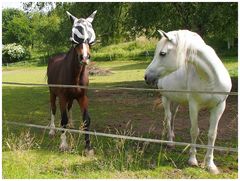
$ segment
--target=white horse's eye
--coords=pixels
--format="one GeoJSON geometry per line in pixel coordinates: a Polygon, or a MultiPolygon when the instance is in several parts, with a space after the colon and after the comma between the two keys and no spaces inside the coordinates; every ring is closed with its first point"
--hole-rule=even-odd
{"type": "Polygon", "coordinates": [[[165,56],[166,54],[167,53],[162,51],[158,54],[161,56],[165,56]]]}

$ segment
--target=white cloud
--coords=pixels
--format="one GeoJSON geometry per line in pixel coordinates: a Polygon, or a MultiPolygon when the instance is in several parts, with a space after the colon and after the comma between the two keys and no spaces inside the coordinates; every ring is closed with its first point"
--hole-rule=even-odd
{"type": "Polygon", "coordinates": [[[22,5],[21,2],[17,1],[13,2],[14,1],[3,1],[2,4],[2,9],[11,8],[22,9],[22,5]]]}

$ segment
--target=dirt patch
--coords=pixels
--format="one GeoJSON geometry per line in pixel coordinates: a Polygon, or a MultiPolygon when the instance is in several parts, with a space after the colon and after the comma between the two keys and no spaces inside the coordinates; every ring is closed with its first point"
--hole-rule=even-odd
{"type": "Polygon", "coordinates": [[[105,76],[110,75],[113,73],[108,69],[104,69],[96,66],[95,62],[91,62],[88,66],[89,74],[92,76],[105,76]]]}
{"type": "MultiPolygon", "coordinates": [[[[106,131],[106,127],[113,134],[116,130],[121,131],[125,131],[130,129],[137,136],[143,136],[147,134],[151,135],[152,138],[161,138],[164,126],[163,119],[164,121],[164,112],[163,108],[153,109],[154,105],[156,101],[157,95],[148,93],[140,93],[125,91],[106,91],[92,92],[90,96],[91,98],[91,104],[96,110],[101,108],[100,112],[96,113],[96,119],[93,114],[92,128],[98,131],[106,131]]],[[[229,96],[227,100],[227,105],[223,115],[220,120],[218,128],[218,135],[217,139],[222,141],[225,140],[237,139],[238,116],[237,97],[235,96],[229,96]]],[[[175,134],[181,141],[190,141],[190,121],[187,106],[181,106],[177,114],[175,121],[175,134]]],[[[209,111],[204,109],[200,111],[199,116],[200,139],[206,141],[209,125],[209,111]]]]}

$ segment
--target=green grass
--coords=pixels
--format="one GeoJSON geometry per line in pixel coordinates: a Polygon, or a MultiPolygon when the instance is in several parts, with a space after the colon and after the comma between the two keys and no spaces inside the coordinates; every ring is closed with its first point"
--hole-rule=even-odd
{"type": "Polygon", "coordinates": [[[106,61],[115,60],[121,60],[124,58],[138,60],[146,60],[146,58],[154,57],[153,56],[158,39],[152,39],[148,40],[148,39],[142,37],[135,41],[123,43],[115,44],[103,47],[99,46],[93,47],[92,51],[93,55],[93,60],[101,61],[102,60],[106,61]]]}
{"type": "MultiPolygon", "coordinates": [[[[8,129],[8,133],[4,132],[3,146],[3,174],[4,178],[91,178],[89,179],[98,178],[172,178],[237,178],[237,163],[235,160],[238,155],[227,153],[215,153],[216,158],[221,166],[221,169],[224,173],[217,175],[212,175],[202,168],[191,168],[186,163],[188,155],[187,151],[183,152],[183,148],[177,148],[171,151],[167,150],[164,146],[161,152],[161,145],[135,142],[131,141],[118,140],[109,138],[93,137],[92,141],[96,152],[94,157],[85,157],[81,151],[83,150],[83,136],[79,135],[72,135],[73,139],[72,148],[71,152],[62,153],[57,150],[58,140],[48,138],[47,133],[43,131],[23,129],[7,127],[3,128],[8,129]],[[7,135],[14,130],[14,135],[7,135]],[[6,142],[9,147],[6,147],[6,142]]],[[[198,153],[199,160],[203,158],[204,151],[199,148],[198,153]]],[[[56,136],[59,137],[60,133],[56,136]]]]}
{"type": "MultiPolygon", "coordinates": [[[[192,168],[187,165],[188,155],[188,149],[184,150],[184,147],[177,147],[173,150],[168,150],[165,145],[151,144],[100,137],[92,137],[92,142],[95,152],[95,156],[90,158],[83,155],[84,145],[84,140],[82,135],[68,133],[71,147],[71,152],[59,153],[60,132],[54,139],[49,138],[47,130],[31,129],[3,124],[3,133],[2,172],[4,178],[172,178],[238,178],[237,154],[215,151],[215,161],[223,173],[216,176],[208,173],[204,168],[192,168]]],[[[89,111],[92,120],[91,129],[102,132],[149,137],[159,139],[166,139],[165,128],[163,122],[163,110],[152,110],[153,103],[156,99],[157,93],[122,91],[89,90],[88,94],[90,99],[89,111]]],[[[146,87],[143,80],[144,72],[151,60],[151,56],[145,56],[146,50],[151,54],[155,48],[154,40],[148,41],[139,39],[139,41],[103,47],[93,47],[93,56],[97,66],[111,70],[113,74],[106,76],[90,76],[90,86],[95,87],[119,86],[126,87],[146,87]],[[112,59],[118,61],[108,61],[112,59]]],[[[49,93],[47,87],[31,87],[9,86],[3,85],[2,92],[2,104],[3,121],[7,120],[48,126],[50,117],[49,106],[49,93]]],[[[12,82],[39,83],[46,83],[46,67],[45,60],[41,60],[44,55],[34,52],[31,62],[19,63],[3,67],[2,80],[12,82]]],[[[236,131],[229,130],[227,138],[218,137],[216,145],[233,147],[237,147],[236,131]]],[[[231,76],[236,78],[238,74],[237,57],[226,57],[222,59],[231,76]]],[[[185,128],[176,130],[176,141],[190,142],[189,125],[185,128]]],[[[81,124],[81,115],[78,105],[74,101],[73,112],[74,123],[76,130],[81,124]]],[[[179,121],[181,125],[188,125],[189,123],[185,108],[178,112],[179,121]]],[[[229,117],[229,127],[237,118],[237,102],[232,101],[232,117],[229,117]]],[[[200,127],[201,131],[199,142],[207,142],[207,131],[206,127],[200,127]]],[[[198,148],[198,160],[202,162],[206,150],[198,148]]],[[[58,108],[56,125],[59,125],[60,113],[58,108]]],[[[200,118],[204,117],[204,111],[200,118]]]]}
{"type": "MultiPolygon", "coordinates": [[[[112,75],[107,77],[103,76],[96,76],[90,77],[90,82],[91,82],[90,86],[93,85],[102,83],[107,85],[110,84],[118,83],[122,82],[143,81],[144,73],[145,70],[149,64],[150,60],[144,62],[142,61],[130,61],[127,59],[123,59],[119,61],[96,62],[96,65],[102,67],[106,69],[110,69],[113,73],[112,75]]],[[[3,73],[2,80],[5,81],[21,82],[30,83],[46,83],[46,66],[37,67],[35,66],[13,66],[11,67],[3,67],[3,73]]],[[[223,59],[223,61],[230,74],[231,77],[238,77],[238,65],[236,56],[231,58],[227,58],[223,59]]],[[[144,82],[143,83],[145,86],[144,82]]]]}

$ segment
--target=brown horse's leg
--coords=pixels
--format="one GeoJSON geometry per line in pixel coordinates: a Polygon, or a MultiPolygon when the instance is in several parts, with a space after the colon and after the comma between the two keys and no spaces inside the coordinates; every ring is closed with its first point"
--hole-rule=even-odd
{"type": "Polygon", "coordinates": [[[50,128],[51,128],[49,132],[50,137],[51,136],[54,136],[55,134],[55,129],[54,131],[55,126],[55,122],[54,124],[55,119],[56,109],[56,95],[52,92],[50,92],[50,96],[51,110],[51,117],[50,128]]]}
{"type": "MultiPolygon", "coordinates": [[[[84,125],[84,129],[85,131],[89,131],[90,125],[90,117],[88,111],[88,97],[85,95],[78,100],[81,110],[83,118],[84,125]]],[[[90,140],[90,136],[89,134],[85,134],[85,141],[86,143],[85,148],[87,151],[91,150],[90,140]]]]}
{"type": "MultiPolygon", "coordinates": [[[[60,108],[61,112],[61,126],[62,128],[66,128],[68,123],[67,108],[67,101],[65,97],[64,96],[60,96],[62,97],[59,97],[60,108]]],[[[65,151],[68,150],[68,146],[66,136],[66,131],[62,131],[61,140],[60,149],[61,151],[65,151]]]]}
{"type": "Polygon", "coordinates": [[[70,100],[68,103],[68,127],[70,128],[74,128],[74,126],[72,118],[72,111],[71,107],[72,109],[73,100],[70,100]]]}

